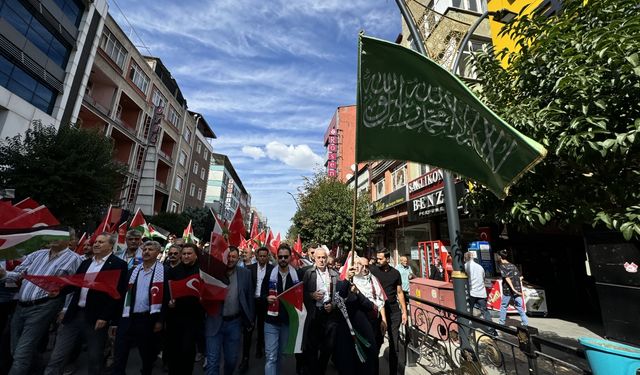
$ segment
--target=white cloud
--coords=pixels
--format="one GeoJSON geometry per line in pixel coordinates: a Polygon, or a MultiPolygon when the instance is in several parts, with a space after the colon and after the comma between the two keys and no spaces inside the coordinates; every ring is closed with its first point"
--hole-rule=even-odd
{"type": "Polygon", "coordinates": [[[245,154],[251,157],[256,160],[264,157],[265,156],[265,152],[259,147],[251,146],[243,146],[242,149],[243,154],[245,154]]]}
{"type": "Polygon", "coordinates": [[[277,141],[273,141],[268,143],[265,148],[267,156],[272,159],[281,161],[287,165],[298,169],[313,170],[317,165],[322,163],[323,160],[320,156],[313,152],[309,146],[305,144],[296,145],[286,145],[277,141]]]}

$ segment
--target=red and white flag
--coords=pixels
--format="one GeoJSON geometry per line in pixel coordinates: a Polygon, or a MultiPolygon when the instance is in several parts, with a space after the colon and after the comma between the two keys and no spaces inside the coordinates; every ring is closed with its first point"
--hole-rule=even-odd
{"type": "Polygon", "coordinates": [[[99,235],[105,232],[111,232],[110,223],[111,223],[112,215],[112,206],[110,205],[106,215],[105,216],[92,235],[89,241],[92,245],[94,243],[98,236],[99,235]]]}
{"type": "Polygon", "coordinates": [[[7,221],[1,226],[6,229],[18,229],[40,227],[61,225],[60,223],[53,215],[48,208],[42,205],[37,208],[25,211],[21,214],[7,221]]]}
{"type": "Polygon", "coordinates": [[[228,241],[230,245],[235,246],[239,246],[241,242],[241,239],[246,237],[246,231],[242,215],[239,207],[238,207],[230,224],[229,225],[229,236],[228,241]]]}
{"type": "Polygon", "coordinates": [[[121,274],[121,270],[106,270],[93,273],[85,273],[63,276],[24,275],[24,279],[28,280],[37,286],[48,292],[56,292],[65,286],[74,286],[82,288],[86,288],[106,293],[111,297],[115,299],[120,299],[121,297],[116,287],[121,274]]]}

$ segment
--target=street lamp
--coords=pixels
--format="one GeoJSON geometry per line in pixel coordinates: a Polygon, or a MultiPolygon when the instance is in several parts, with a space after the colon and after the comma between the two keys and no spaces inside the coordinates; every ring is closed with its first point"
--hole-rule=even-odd
{"type": "Polygon", "coordinates": [[[299,211],[300,210],[301,210],[300,206],[297,199],[295,197],[292,193],[287,191],[287,195],[288,193],[292,198],[296,204],[296,205],[299,211]]]}

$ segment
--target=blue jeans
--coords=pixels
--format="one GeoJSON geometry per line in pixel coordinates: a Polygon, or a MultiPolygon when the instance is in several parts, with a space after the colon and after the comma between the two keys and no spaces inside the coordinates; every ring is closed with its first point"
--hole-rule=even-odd
{"type": "Polygon", "coordinates": [[[224,375],[232,375],[238,362],[242,333],[242,325],[240,317],[229,321],[223,321],[217,333],[213,336],[206,336],[206,353],[207,365],[205,369],[206,375],[218,375],[220,371],[221,355],[224,354],[224,375]]]}
{"type": "Polygon", "coordinates": [[[17,307],[12,320],[10,329],[11,341],[11,352],[13,356],[13,363],[9,375],[24,375],[29,374],[38,343],[46,333],[50,325],[55,318],[57,314],[62,308],[64,302],[64,298],[53,298],[49,301],[38,305],[24,307],[19,305],[17,307]]]}
{"type": "Polygon", "coordinates": [[[506,320],[507,310],[510,301],[513,300],[514,306],[521,317],[521,321],[523,326],[528,326],[528,319],[523,309],[523,297],[521,296],[502,295],[501,305],[499,319],[499,323],[504,325],[506,320]]]}
{"type": "Polygon", "coordinates": [[[264,333],[265,345],[265,357],[266,361],[265,366],[265,375],[276,375],[280,373],[279,365],[281,365],[283,356],[282,351],[286,345],[288,337],[289,326],[284,324],[278,325],[274,325],[269,323],[265,323],[264,333]]]}

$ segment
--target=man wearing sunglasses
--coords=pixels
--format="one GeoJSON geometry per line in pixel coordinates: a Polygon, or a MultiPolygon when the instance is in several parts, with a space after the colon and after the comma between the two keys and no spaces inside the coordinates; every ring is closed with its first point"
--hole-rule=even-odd
{"type": "Polygon", "coordinates": [[[171,245],[168,249],[168,254],[167,258],[164,263],[164,264],[167,269],[171,269],[174,268],[180,264],[181,264],[181,247],[177,245],[171,245]]]}
{"type": "Polygon", "coordinates": [[[290,265],[291,253],[291,249],[288,244],[284,243],[279,246],[277,255],[278,267],[273,269],[269,276],[269,294],[267,298],[268,309],[265,319],[265,355],[266,359],[265,370],[265,375],[276,375],[281,373],[281,369],[284,346],[288,338],[289,328],[288,314],[282,304],[276,305],[278,301],[277,295],[297,284],[300,280],[296,270],[290,265]]]}

